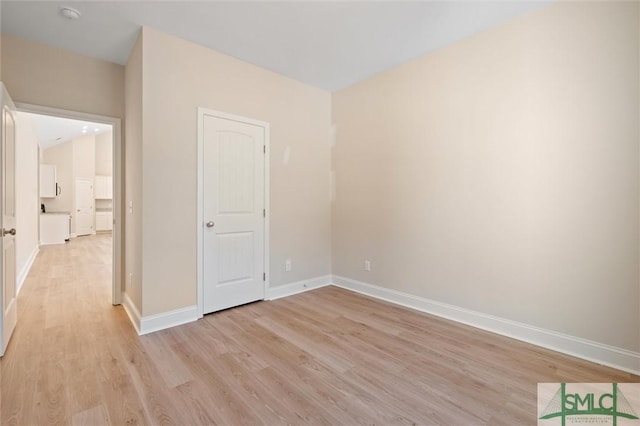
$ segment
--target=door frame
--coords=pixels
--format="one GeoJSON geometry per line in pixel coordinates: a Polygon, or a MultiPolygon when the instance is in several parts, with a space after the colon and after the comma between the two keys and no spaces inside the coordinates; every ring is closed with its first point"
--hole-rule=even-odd
{"type": "Polygon", "coordinates": [[[264,269],[265,277],[264,282],[265,298],[267,298],[270,286],[270,268],[269,263],[270,231],[270,126],[268,122],[261,121],[201,107],[197,107],[197,219],[196,225],[197,233],[197,303],[199,318],[203,318],[204,306],[204,252],[203,248],[204,238],[204,217],[203,213],[204,203],[204,116],[210,116],[257,126],[264,128],[265,138],[264,143],[265,147],[264,164],[264,206],[265,210],[264,227],[264,269]]]}
{"type": "Polygon", "coordinates": [[[112,305],[118,305],[122,304],[122,285],[124,281],[122,275],[123,233],[122,219],[123,193],[122,188],[123,178],[122,173],[123,169],[122,152],[122,134],[121,119],[119,118],[63,109],[16,102],[17,111],[26,112],[63,118],[82,120],[111,125],[112,129],[113,177],[113,214],[114,224],[112,233],[113,237],[112,250],[112,305]]]}

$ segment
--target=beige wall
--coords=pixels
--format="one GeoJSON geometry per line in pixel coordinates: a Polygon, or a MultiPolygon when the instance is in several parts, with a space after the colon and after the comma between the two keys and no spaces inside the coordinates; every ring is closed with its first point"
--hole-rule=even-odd
{"type": "Polygon", "coordinates": [[[639,72],[638,3],[557,3],[335,93],[333,100],[333,118],[337,128],[337,143],[333,151],[333,165],[337,178],[337,196],[333,211],[333,273],[485,313],[635,351],[639,350],[640,299],[639,272],[639,72]],[[372,272],[363,272],[363,260],[372,261],[372,272]]]}
{"type": "Polygon", "coordinates": [[[95,135],[88,135],[72,139],[73,147],[73,158],[74,178],[81,178],[93,180],[95,175],[95,164],[96,160],[95,149],[95,135]]]}
{"type": "Polygon", "coordinates": [[[125,142],[124,147],[126,160],[124,169],[125,179],[124,185],[125,189],[123,215],[125,230],[124,238],[125,242],[124,282],[126,293],[140,313],[142,312],[142,217],[142,86],[142,32],[138,38],[130,54],[125,72],[125,89],[126,117],[125,142]],[[131,285],[128,284],[131,276],[131,285]]]}
{"type": "Polygon", "coordinates": [[[16,198],[16,227],[19,231],[16,235],[16,265],[19,277],[24,276],[29,261],[34,252],[38,249],[39,241],[39,219],[38,168],[39,164],[37,135],[31,117],[18,112],[16,124],[16,198]]]}
{"type": "Polygon", "coordinates": [[[112,131],[106,131],[95,136],[95,174],[103,176],[113,176],[113,136],[112,131]]]}
{"type": "Polygon", "coordinates": [[[1,40],[2,77],[14,102],[18,102],[120,118],[124,117],[124,67],[73,53],[68,51],[32,42],[3,33],[1,40]]]}
{"type": "Polygon", "coordinates": [[[328,173],[330,166],[328,131],[330,124],[330,94],[189,42],[144,27],[143,32],[143,136],[142,140],[143,254],[143,316],[150,315],[196,304],[196,236],[197,107],[204,107],[269,122],[271,131],[271,245],[271,286],[330,274],[330,217],[328,173]],[[293,258],[293,270],[288,273],[283,272],[286,257],[293,258]],[[185,231],[166,234],[167,227],[179,226],[185,231]],[[285,165],[284,156],[288,149],[289,160],[285,165]]]}

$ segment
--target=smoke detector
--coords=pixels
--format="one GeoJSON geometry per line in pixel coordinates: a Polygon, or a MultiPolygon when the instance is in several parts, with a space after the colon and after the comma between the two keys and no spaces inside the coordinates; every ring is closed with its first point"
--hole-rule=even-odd
{"type": "Polygon", "coordinates": [[[81,14],[79,11],[73,8],[69,7],[61,7],[59,12],[61,16],[62,16],[70,20],[76,20],[80,18],[81,14]]]}

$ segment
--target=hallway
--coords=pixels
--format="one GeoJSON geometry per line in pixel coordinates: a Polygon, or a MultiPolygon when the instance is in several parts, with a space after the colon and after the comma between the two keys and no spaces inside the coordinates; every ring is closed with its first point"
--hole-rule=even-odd
{"type": "Polygon", "coordinates": [[[99,383],[115,357],[112,352],[118,348],[116,341],[136,336],[122,308],[111,305],[111,278],[112,234],[99,235],[75,238],[65,245],[42,246],[19,295],[19,321],[2,364],[2,406],[0,424],[13,424],[26,425],[64,423],[92,424],[103,423],[106,412],[87,409],[97,406],[98,402],[117,393],[113,383],[99,383]]]}

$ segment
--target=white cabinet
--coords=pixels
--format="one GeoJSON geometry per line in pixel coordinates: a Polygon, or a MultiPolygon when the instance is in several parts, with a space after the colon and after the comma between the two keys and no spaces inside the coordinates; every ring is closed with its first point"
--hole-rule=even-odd
{"type": "Polygon", "coordinates": [[[69,240],[70,236],[69,234],[70,230],[70,215],[67,213],[45,213],[40,215],[40,244],[44,245],[51,244],[62,244],[69,240]]]}
{"type": "Polygon", "coordinates": [[[95,180],[94,189],[95,199],[113,199],[113,181],[112,176],[95,176],[95,180]]]}
{"type": "Polygon", "coordinates": [[[41,164],[40,167],[39,189],[39,193],[41,198],[54,198],[58,195],[57,174],[56,167],[55,165],[41,164]]]}
{"type": "Polygon", "coordinates": [[[111,231],[113,228],[113,212],[96,212],[95,216],[96,220],[96,231],[111,231]]]}

